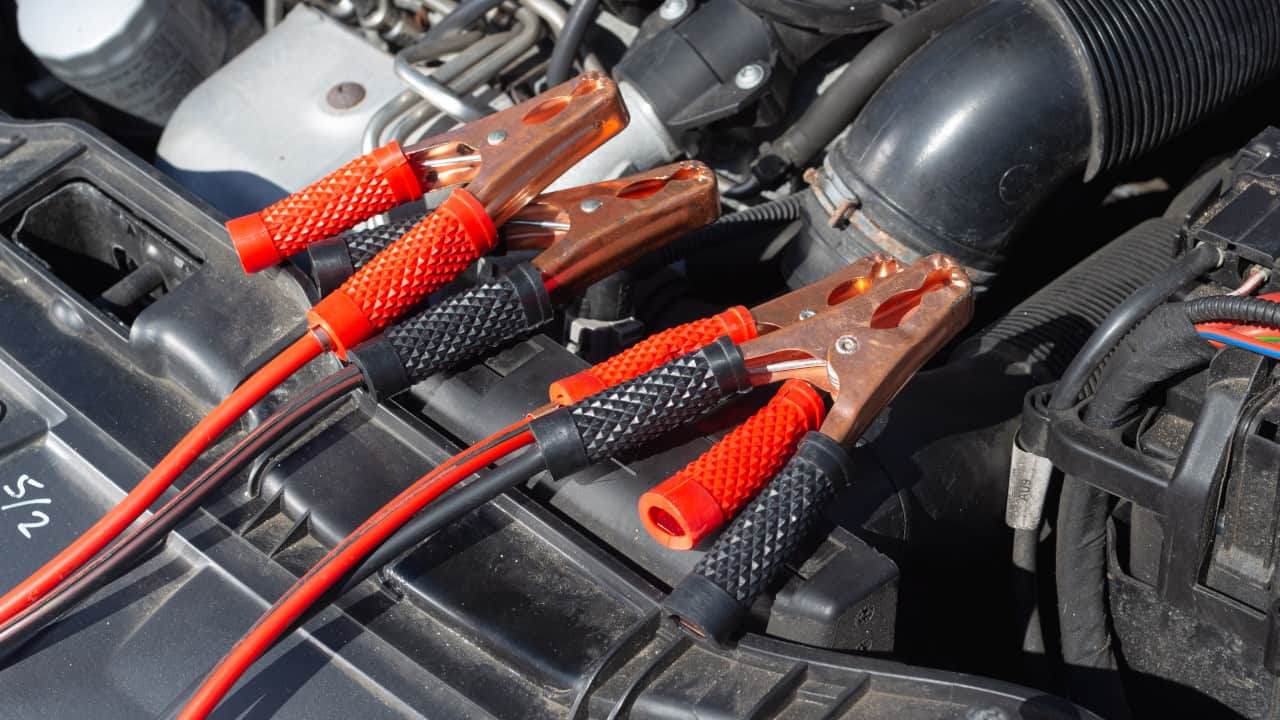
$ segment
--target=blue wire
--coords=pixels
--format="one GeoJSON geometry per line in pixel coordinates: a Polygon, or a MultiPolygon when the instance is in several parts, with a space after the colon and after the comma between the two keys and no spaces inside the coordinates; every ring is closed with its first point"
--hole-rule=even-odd
{"type": "Polygon", "coordinates": [[[1257,344],[1245,343],[1233,337],[1222,335],[1216,332],[1207,330],[1201,330],[1197,332],[1202,338],[1218,342],[1250,351],[1270,358],[1280,360],[1280,347],[1273,349],[1259,346],[1265,344],[1260,342],[1257,344]]]}

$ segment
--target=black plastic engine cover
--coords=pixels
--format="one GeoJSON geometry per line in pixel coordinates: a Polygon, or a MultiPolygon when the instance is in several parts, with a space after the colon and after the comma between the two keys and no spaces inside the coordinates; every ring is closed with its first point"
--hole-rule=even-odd
{"type": "MultiPolygon", "coordinates": [[[[588,537],[593,528],[568,522],[560,506],[601,502],[618,488],[577,478],[500,498],[435,538],[292,633],[251,670],[221,706],[215,717],[327,718],[332,717],[531,718],[554,717],[932,717],[943,716],[1080,717],[1060,702],[1002,683],[821,650],[750,635],[732,652],[698,648],[655,613],[664,580],[679,575],[678,565],[654,574],[652,558],[626,556],[588,537]]],[[[157,173],[88,130],[67,124],[0,121],[0,489],[0,582],[9,587],[84,530],[290,330],[307,306],[291,269],[244,276],[219,221],[157,173]],[[122,317],[96,303],[102,289],[65,270],[97,263],[124,279],[148,262],[129,253],[154,242],[164,263],[190,262],[184,273],[169,265],[134,316],[122,317]],[[94,188],[63,210],[111,220],[105,223],[63,223],[59,231],[85,234],[21,247],[23,213],[60,189],[80,182],[94,188]],[[145,243],[115,242],[115,232],[147,238],[145,243]]],[[[5,717],[162,717],[174,713],[202,677],[267,606],[336,540],[372,510],[472,437],[428,409],[432,423],[401,408],[377,407],[361,396],[264,478],[225,488],[178,528],[164,548],[42,634],[0,670],[5,717]]],[[[702,438],[690,437],[629,464],[594,469],[598,476],[672,470],[706,444],[702,438]]],[[[544,382],[572,357],[538,339],[545,357],[561,357],[560,366],[527,362],[526,383],[544,382]]],[[[331,357],[315,363],[282,389],[286,393],[337,368],[331,357]]],[[[495,387],[503,354],[466,372],[495,387]]],[[[816,581],[841,563],[816,557],[800,573],[816,581]]],[[[505,418],[475,403],[469,410],[485,424],[505,418]]],[[[257,421],[279,398],[273,396],[250,420],[257,421]]],[[[534,401],[532,390],[514,402],[534,401]]]]}

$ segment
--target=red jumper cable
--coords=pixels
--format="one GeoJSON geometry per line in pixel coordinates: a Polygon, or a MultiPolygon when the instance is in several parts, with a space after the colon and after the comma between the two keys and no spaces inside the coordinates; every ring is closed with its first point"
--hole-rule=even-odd
{"type": "MultiPolygon", "coordinates": [[[[447,134],[411,147],[404,155],[411,167],[419,168],[443,185],[469,181],[468,190],[456,189],[439,208],[306,313],[310,331],[248,379],[199,423],[124,499],[78,539],[0,599],[0,622],[6,621],[46,593],[126,529],[212,441],[282,381],[326,349],[345,357],[346,350],[380,330],[452,279],[496,243],[496,229],[564,171],[622,129],[628,120],[615,84],[603,74],[588,73],[518,105],[447,134]]],[[[278,246],[271,233],[254,241],[251,247],[278,246]]],[[[290,227],[308,224],[302,214],[290,215],[290,227]]],[[[295,252],[301,245],[280,245],[295,252]]],[[[371,206],[360,212],[376,213],[371,206]]]]}

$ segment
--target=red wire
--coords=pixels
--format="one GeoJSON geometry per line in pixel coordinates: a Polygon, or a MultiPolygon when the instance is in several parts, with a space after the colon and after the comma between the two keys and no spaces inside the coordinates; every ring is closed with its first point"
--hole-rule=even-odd
{"type": "MultiPolygon", "coordinates": [[[[422,508],[466,477],[513,452],[534,442],[532,433],[527,430],[481,452],[465,452],[451,459],[418,480],[385,505],[333,549],[292,586],[234,647],[202,684],[180,714],[178,720],[205,719],[253,663],[313,605],[331,588],[422,508]]],[[[518,428],[523,422],[498,433],[472,447],[483,447],[518,428]]]]}
{"type": "Polygon", "coordinates": [[[128,528],[212,442],[274,388],[322,352],[324,348],[314,335],[307,333],[253,374],[205,417],[112,509],[70,545],[0,599],[0,623],[6,622],[46,594],[128,528]]]}

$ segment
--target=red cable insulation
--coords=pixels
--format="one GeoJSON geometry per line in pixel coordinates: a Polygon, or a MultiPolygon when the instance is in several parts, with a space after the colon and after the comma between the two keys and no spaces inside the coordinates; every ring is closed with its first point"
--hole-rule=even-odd
{"type": "MultiPolygon", "coordinates": [[[[252,664],[320,598],[422,508],[468,476],[513,452],[534,443],[532,433],[527,430],[478,454],[463,453],[446,462],[418,480],[385,505],[331,551],[302,577],[264,614],[204,681],[179,715],[177,720],[194,720],[206,718],[252,664]]],[[[519,427],[523,421],[478,443],[476,448],[487,444],[519,427]]]]}
{"type": "Polygon", "coordinates": [[[315,335],[307,333],[249,377],[203,419],[115,506],[71,544],[25,580],[0,598],[0,623],[6,622],[46,594],[120,535],[146,510],[207,447],[253,406],[291,375],[325,350],[315,335]]]}

